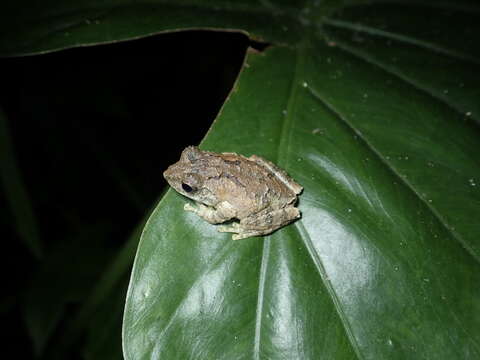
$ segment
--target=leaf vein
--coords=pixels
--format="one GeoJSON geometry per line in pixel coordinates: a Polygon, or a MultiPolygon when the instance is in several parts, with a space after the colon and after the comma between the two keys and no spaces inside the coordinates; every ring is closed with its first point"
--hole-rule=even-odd
{"type": "Polygon", "coordinates": [[[260,358],[261,330],[261,326],[263,313],[264,297],[265,284],[269,258],[270,252],[270,244],[271,240],[270,237],[265,238],[262,250],[262,255],[259,279],[258,295],[256,313],[255,327],[254,346],[254,359],[259,360],[260,358]]]}
{"type": "Polygon", "coordinates": [[[361,32],[376,36],[387,38],[417,46],[426,49],[455,58],[464,60],[479,64],[480,62],[477,58],[473,57],[468,54],[458,51],[446,48],[434,43],[413,38],[402,34],[386,31],[380,29],[346,21],[330,19],[325,19],[324,23],[331,26],[350,30],[358,32],[361,32]]]}
{"type": "MultiPolygon", "coordinates": [[[[303,45],[298,48],[294,74],[289,99],[287,105],[287,112],[283,121],[280,144],[279,146],[278,163],[287,168],[287,161],[290,150],[293,122],[293,116],[296,96],[299,85],[299,74],[304,62],[305,55],[303,52],[303,45]]],[[[319,273],[324,285],[332,298],[334,305],[353,348],[358,358],[364,359],[360,352],[359,347],[354,337],[347,319],[341,308],[341,305],[330,283],[326,280],[327,276],[319,258],[314,249],[309,235],[303,225],[300,221],[295,221],[295,225],[311,257],[313,262],[319,273]]]]}
{"type": "Polygon", "coordinates": [[[340,302],[336,293],[328,279],[328,276],[323,266],[320,258],[315,250],[310,236],[305,227],[301,221],[296,221],[294,224],[311,258],[334,305],[334,307],[344,327],[345,331],[356,354],[358,359],[363,359],[365,358],[360,351],[360,348],[356,340],[346,315],[343,310],[340,302]]]}
{"type": "Polygon", "coordinates": [[[407,188],[411,190],[418,199],[424,204],[451,235],[474,259],[476,261],[480,263],[480,257],[476,254],[474,249],[466,242],[460,234],[451,227],[447,225],[447,222],[444,218],[429,202],[424,199],[410,182],[406,179],[391,165],[382,157],[380,151],[375,148],[365,137],[362,133],[357,130],[334,106],[321,97],[315,90],[309,87],[311,94],[327,107],[337,118],[345,124],[350,131],[354,132],[365,144],[378,158],[407,188]]]}
{"type": "MultiPolygon", "coordinates": [[[[428,89],[427,87],[416,81],[412,78],[403,74],[399,71],[394,68],[374,59],[370,56],[364,52],[362,52],[355,48],[350,46],[343,42],[336,39],[335,40],[337,47],[360,59],[378,67],[389,74],[395,76],[409,85],[420,91],[425,93],[441,102],[445,104],[461,115],[465,115],[468,111],[467,109],[463,109],[459,106],[448,100],[439,93],[428,89]]],[[[480,124],[480,119],[477,118],[476,114],[471,114],[470,118],[480,124]]]]}

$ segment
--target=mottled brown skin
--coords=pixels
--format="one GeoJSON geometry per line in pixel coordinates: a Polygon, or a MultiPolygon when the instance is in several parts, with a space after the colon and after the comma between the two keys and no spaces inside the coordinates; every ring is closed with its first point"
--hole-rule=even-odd
{"type": "Polygon", "coordinates": [[[196,201],[196,208],[187,203],[184,208],[188,211],[193,211],[210,223],[217,224],[234,218],[240,220],[239,223],[234,222],[229,226],[218,227],[220,232],[234,232],[233,239],[240,239],[255,236],[268,234],[300,217],[300,212],[295,206],[297,196],[303,189],[281,169],[272,163],[260,157],[254,155],[248,158],[234,153],[217,153],[199,150],[196,146],[189,146],[182,153],[180,160],[171,166],[164,172],[164,176],[170,185],[178,192],[196,201]]]}

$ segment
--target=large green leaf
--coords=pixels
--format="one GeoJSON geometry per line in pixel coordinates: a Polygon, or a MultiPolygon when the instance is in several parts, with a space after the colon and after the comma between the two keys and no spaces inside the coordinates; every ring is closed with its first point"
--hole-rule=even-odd
{"type": "Polygon", "coordinates": [[[478,126],[479,94],[478,30],[480,9],[473,1],[455,2],[392,3],[339,6],[336,2],[252,1],[195,1],[138,3],[133,1],[68,3],[51,0],[52,6],[22,10],[6,22],[12,30],[2,43],[2,54],[27,53],[129,38],[164,31],[191,28],[238,29],[273,43],[264,53],[249,53],[235,89],[203,142],[203,149],[261,155],[283,166],[305,189],[299,200],[303,219],[269,236],[235,242],[194,215],[183,211],[184,198],[170,190],[161,200],[144,229],[133,270],[124,317],[124,352],[126,358],[231,359],[247,358],[318,359],[475,359],[480,357],[480,229],[477,218],[480,208],[480,162],[476,154],[480,146],[478,126]],[[27,31],[18,29],[35,9],[42,14],[27,31]]]}
{"type": "Polygon", "coordinates": [[[468,179],[479,174],[474,152],[478,142],[471,124],[462,120],[455,112],[396,77],[332,47],[306,42],[295,50],[277,48],[260,55],[250,55],[237,87],[203,144],[206,149],[260,154],[284,166],[306,189],[300,200],[303,219],[269,237],[234,242],[195,216],[182,212],[183,198],[170,191],[159,205],[145,228],[132,277],[124,322],[125,358],[321,358],[476,358],[479,354],[478,343],[479,277],[474,228],[471,217],[479,203],[468,199],[478,197],[475,186],[468,179]]]}
{"type": "MultiPolygon", "coordinates": [[[[480,167],[476,152],[480,145],[475,119],[478,106],[478,67],[473,50],[451,48],[441,23],[434,24],[438,37],[411,38],[416,34],[400,33],[413,24],[422,29],[422,16],[413,17],[412,22],[401,21],[402,5],[355,7],[329,19],[325,28],[306,27],[296,47],[268,49],[264,54],[250,54],[237,86],[202,145],[204,149],[262,155],[284,167],[306,188],[300,200],[303,219],[269,237],[233,242],[228,235],[217,234],[214,227],[181,209],[185,199],[170,191],[160,203],[144,230],[131,282],[124,322],[124,348],[126,358],[200,358],[204,359],[261,358],[412,358],[459,359],[480,357],[479,227],[474,215],[479,214],[480,196],[477,189],[480,167]],[[358,26],[359,14],[378,11],[382,28],[372,32],[372,25],[358,26]],[[431,65],[430,73],[420,66],[431,65]]],[[[434,18],[436,9],[415,7],[434,18]]],[[[454,16],[471,16],[458,10],[454,16]]]]}
{"type": "Polygon", "coordinates": [[[274,40],[284,43],[293,43],[298,40],[299,25],[297,19],[289,16],[298,12],[304,1],[290,1],[293,5],[288,5],[289,1],[279,1],[286,4],[277,4],[273,2],[257,0],[187,0],[173,1],[155,0],[147,2],[139,2],[135,0],[78,0],[74,1],[54,0],[43,1],[23,0],[20,7],[18,0],[3,0],[0,6],[0,55],[9,55],[41,53],[64,48],[130,39],[152,34],[192,28],[231,29],[252,33],[258,39],[274,40]]]}

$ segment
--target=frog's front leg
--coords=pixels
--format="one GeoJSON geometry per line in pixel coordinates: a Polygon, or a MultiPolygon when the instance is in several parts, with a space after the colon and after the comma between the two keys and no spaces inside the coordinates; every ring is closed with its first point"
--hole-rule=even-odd
{"type": "Polygon", "coordinates": [[[188,204],[184,204],[184,210],[193,212],[208,222],[212,224],[216,224],[224,222],[233,218],[237,215],[233,207],[227,202],[225,201],[218,204],[216,208],[210,207],[203,204],[199,203],[195,206],[188,204]]]}

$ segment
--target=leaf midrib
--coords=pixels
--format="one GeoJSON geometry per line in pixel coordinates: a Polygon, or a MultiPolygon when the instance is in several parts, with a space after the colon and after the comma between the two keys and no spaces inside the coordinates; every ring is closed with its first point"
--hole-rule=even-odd
{"type": "MultiPolygon", "coordinates": [[[[277,163],[282,167],[287,169],[294,117],[293,116],[298,91],[300,84],[300,74],[304,65],[306,41],[295,50],[296,59],[292,82],[286,108],[286,113],[283,120],[277,157],[277,163]]],[[[345,330],[345,332],[358,359],[364,359],[354,336],[347,318],[343,311],[339,300],[331,284],[326,280],[327,276],[320,259],[314,249],[309,236],[300,219],[292,225],[298,234],[308,252],[325,288],[330,295],[333,305],[345,330]]],[[[263,307],[264,290],[266,278],[266,271],[269,255],[264,252],[270,252],[270,246],[271,236],[265,238],[264,246],[262,249],[262,256],[261,269],[259,279],[259,289],[257,307],[255,339],[254,356],[256,360],[260,359],[260,336],[263,307]]]]}

